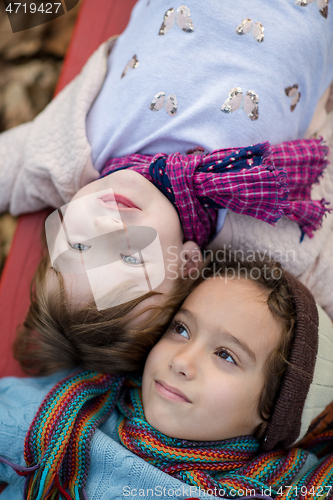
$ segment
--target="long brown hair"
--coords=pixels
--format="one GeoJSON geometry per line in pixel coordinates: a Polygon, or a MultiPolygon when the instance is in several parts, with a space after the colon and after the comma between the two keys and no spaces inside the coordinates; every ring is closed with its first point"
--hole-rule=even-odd
{"type": "Polygon", "coordinates": [[[58,289],[51,293],[47,286],[47,273],[52,272],[49,259],[46,255],[40,262],[31,286],[31,305],[23,326],[19,329],[14,346],[14,355],[26,373],[37,375],[49,374],[61,369],[73,367],[79,365],[84,368],[104,372],[121,373],[143,369],[144,362],[149,351],[164,332],[173,316],[195,284],[193,279],[176,279],[169,297],[162,296],[158,305],[152,305],[143,309],[136,313],[133,308],[157,293],[151,292],[124,304],[100,311],[96,307],[95,302],[73,307],[67,299],[61,274],[57,272],[58,289]]]}

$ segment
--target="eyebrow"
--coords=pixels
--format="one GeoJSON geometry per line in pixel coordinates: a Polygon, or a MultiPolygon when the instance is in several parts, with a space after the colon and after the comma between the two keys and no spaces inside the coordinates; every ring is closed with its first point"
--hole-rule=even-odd
{"type": "Polygon", "coordinates": [[[239,346],[252,360],[255,365],[257,361],[255,354],[245,342],[240,340],[234,336],[229,332],[225,330],[219,333],[221,333],[231,342],[239,346]]]}
{"type": "MultiPolygon", "coordinates": [[[[251,349],[246,343],[246,342],[240,340],[229,332],[230,331],[224,330],[218,330],[218,334],[221,335],[221,334],[228,340],[242,349],[252,360],[255,365],[257,361],[255,353],[251,349]]],[[[196,315],[189,310],[185,308],[181,308],[178,312],[183,313],[187,316],[194,322],[197,327],[198,323],[196,315]]]]}

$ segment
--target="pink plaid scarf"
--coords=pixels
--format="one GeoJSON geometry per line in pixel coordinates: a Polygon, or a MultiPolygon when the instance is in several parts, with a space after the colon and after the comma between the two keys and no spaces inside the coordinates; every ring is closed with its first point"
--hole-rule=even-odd
{"type": "Polygon", "coordinates": [[[319,139],[293,141],[271,146],[268,142],[241,149],[237,148],[218,150],[206,155],[157,154],[155,156],[135,154],[109,160],[101,172],[102,177],[125,168],[133,169],[155,184],[173,204],[177,210],[182,224],[185,240],[192,240],[204,247],[215,232],[218,208],[227,208],[237,213],[251,216],[267,222],[273,225],[284,215],[299,224],[302,233],[312,237],[315,230],[319,228],[323,217],[328,210],[325,200],[311,200],[311,187],[321,176],[327,164],[328,147],[319,139]]]}

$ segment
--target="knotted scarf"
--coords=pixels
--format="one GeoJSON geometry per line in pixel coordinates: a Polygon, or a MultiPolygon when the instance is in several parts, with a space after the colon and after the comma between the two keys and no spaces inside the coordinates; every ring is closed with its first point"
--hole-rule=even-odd
{"type": "Polygon", "coordinates": [[[305,449],[297,448],[260,453],[259,443],[252,435],[216,442],[194,442],[167,437],[154,429],[145,419],[141,396],[141,377],[123,377],[86,371],[68,377],[56,385],[45,398],[38,411],[26,436],[24,455],[28,467],[15,466],[4,459],[0,460],[12,466],[18,474],[26,476],[24,499],[29,500],[63,499],[86,500],[85,487],[89,469],[90,444],[94,431],[111,413],[117,405],[119,410],[118,436],[124,446],[157,468],[182,481],[224,498],[271,498],[303,500],[318,498],[319,490],[328,498],[333,498],[333,431],[324,432],[307,444],[305,449]],[[300,478],[293,480],[306,461],[310,451],[318,456],[319,462],[300,478]]]}
{"type": "Polygon", "coordinates": [[[268,142],[240,149],[234,148],[221,150],[205,155],[158,154],[154,156],[135,154],[109,160],[101,172],[102,177],[126,168],[133,169],[150,181],[165,195],[176,208],[183,228],[185,240],[192,240],[204,247],[215,233],[218,208],[227,208],[239,214],[248,215],[267,222],[273,225],[284,215],[299,224],[302,233],[312,237],[315,230],[319,228],[323,217],[328,210],[325,200],[311,200],[311,187],[321,176],[327,164],[328,147],[319,139],[290,141],[277,145],[270,145],[268,142]]]}

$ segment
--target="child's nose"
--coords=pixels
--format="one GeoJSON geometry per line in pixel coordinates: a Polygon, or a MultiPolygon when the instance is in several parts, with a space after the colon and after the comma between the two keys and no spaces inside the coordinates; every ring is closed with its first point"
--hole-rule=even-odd
{"type": "Polygon", "coordinates": [[[99,234],[105,234],[109,232],[117,231],[122,229],[126,229],[124,224],[121,220],[121,218],[116,215],[111,215],[113,216],[109,216],[97,217],[95,219],[95,227],[99,234]]]}
{"type": "Polygon", "coordinates": [[[198,353],[196,349],[192,348],[184,348],[177,353],[173,358],[170,363],[170,368],[178,375],[185,378],[190,379],[195,378],[197,371],[198,353]]]}

